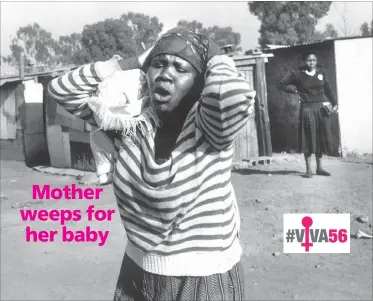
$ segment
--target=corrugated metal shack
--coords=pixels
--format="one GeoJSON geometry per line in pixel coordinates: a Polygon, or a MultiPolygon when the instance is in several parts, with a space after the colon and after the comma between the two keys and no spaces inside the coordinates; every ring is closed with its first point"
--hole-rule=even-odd
{"type": "Polygon", "coordinates": [[[54,77],[64,73],[66,69],[58,69],[58,70],[22,75],[0,75],[0,113],[1,125],[0,129],[1,159],[6,160],[18,160],[25,161],[27,165],[47,165],[50,163],[45,130],[45,110],[46,86],[50,80],[54,77]]]}

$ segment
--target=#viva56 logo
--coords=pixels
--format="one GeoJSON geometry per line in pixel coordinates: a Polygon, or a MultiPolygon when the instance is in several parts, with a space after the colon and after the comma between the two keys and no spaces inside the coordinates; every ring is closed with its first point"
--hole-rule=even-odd
{"type": "Polygon", "coordinates": [[[283,235],[284,247],[284,253],[350,253],[350,214],[298,214],[284,214],[284,231],[283,235]]]}

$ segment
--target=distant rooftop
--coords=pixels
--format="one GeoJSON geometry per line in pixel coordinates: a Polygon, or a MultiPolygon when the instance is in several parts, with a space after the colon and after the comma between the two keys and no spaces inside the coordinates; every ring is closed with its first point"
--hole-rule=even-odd
{"type": "Polygon", "coordinates": [[[279,49],[286,48],[301,46],[311,45],[324,43],[332,41],[345,40],[357,39],[372,38],[373,36],[351,36],[349,37],[332,38],[316,41],[312,42],[295,44],[291,45],[282,45],[266,44],[264,48],[263,46],[263,50],[267,50],[265,51],[271,50],[275,50],[279,49]]]}
{"type": "MultiPolygon", "coordinates": [[[[27,70],[27,68],[26,68],[23,81],[24,80],[30,80],[36,77],[45,76],[53,76],[51,77],[57,76],[60,74],[73,69],[77,67],[74,66],[64,66],[66,67],[62,67],[53,69],[49,69],[49,70],[44,68],[42,69],[35,68],[27,70]]],[[[5,83],[19,81],[21,80],[20,77],[18,70],[17,72],[9,73],[1,73],[0,76],[0,86],[4,85],[5,83]]]]}

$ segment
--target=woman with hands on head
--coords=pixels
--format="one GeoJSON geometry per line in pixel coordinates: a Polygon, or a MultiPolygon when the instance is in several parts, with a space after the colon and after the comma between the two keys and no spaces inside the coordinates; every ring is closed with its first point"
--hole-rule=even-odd
{"type": "Polygon", "coordinates": [[[240,218],[234,191],[231,182],[231,169],[234,139],[248,120],[254,101],[255,93],[236,69],[232,59],[219,53],[218,47],[203,35],[186,28],[177,27],[164,34],[150,51],[136,58],[122,59],[116,55],[108,61],[83,66],[51,82],[49,92],[61,105],[74,114],[89,121],[89,95],[96,89],[98,84],[116,72],[126,72],[131,69],[141,69],[146,75],[146,88],[140,88],[146,95],[141,100],[153,110],[160,122],[147,122],[153,126],[146,131],[136,129],[136,138],[123,135],[115,137],[116,141],[115,169],[113,175],[113,186],[120,214],[128,240],[113,300],[245,300],[242,264],[240,260],[242,252],[239,240],[240,218]]]}

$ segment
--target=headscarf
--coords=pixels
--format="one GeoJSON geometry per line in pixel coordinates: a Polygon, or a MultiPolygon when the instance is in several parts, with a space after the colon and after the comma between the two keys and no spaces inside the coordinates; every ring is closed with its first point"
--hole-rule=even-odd
{"type": "Polygon", "coordinates": [[[146,71],[154,57],[161,54],[168,54],[177,56],[189,62],[197,71],[200,74],[204,72],[206,67],[209,47],[209,41],[207,37],[202,34],[196,32],[189,28],[179,26],[172,29],[165,33],[157,42],[145,61],[143,68],[144,71],[146,71]]]}
{"type": "MultiPolygon", "coordinates": [[[[144,133],[151,131],[160,124],[154,108],[149,96],[147,96],[147,87],[145,75],[142,71],[135,69],[136,70],[119,71],[99,84],[96,95],[89,100],[88,104],[92,111],[99,128],[105,130],[117,130],[122,131],[123,136],[135,136],[138,128],[144,133]]],[[[154,57],[161,54],[168,54],[177,56],[187,61],[195,68],[199,75],[203,74],[206,68],[209,48],[209,42],[208,38],[201,34],[195,32],[191,29],[183,27],[176,27],[165,33],[157,42],[145,61],[142,70],[146,71],[154,57]]],[[[117,60],[121,59],[118,55],[117,60]]],[[[202,84],[202,80],[198,85],[202,84]]]]}

